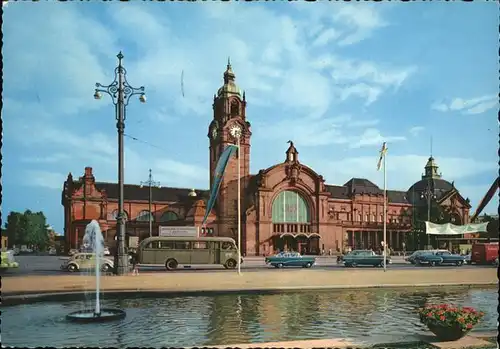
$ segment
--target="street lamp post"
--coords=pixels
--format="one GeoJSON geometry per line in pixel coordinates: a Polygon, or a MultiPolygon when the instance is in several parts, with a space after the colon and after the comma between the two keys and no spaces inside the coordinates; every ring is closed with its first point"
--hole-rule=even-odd
{"type": "Polygon", "coordinates": [[[119,190],[117,224],[117,252],[115,255],[114,271],[116,275],[125,275],[128,271],[128,257],[125,248],[125,224],[124,201],[124,133],[126,114],[126,107],[132,95],[140,95],[139,99],[143,104],[147,101],[144,93],[145,87],[135,88],[129,85],[126,79],[126,71],[122,64],[123,56],[122,51],[117,55],[118,61],[118,65],[115,69],[115,77],[113,82],[107,86],[97,83],[94,95],[94,99],[102,99],[101,93],[107,93],[112,99],[115,109],[115,116],[117,121],[118,141],[118,180],[119,190]]]}
{"type": "Polygon", "coordinates": [[[141,183],[140,187],[147,186],[149,187],[149,235],[151,238],[152,234],[152,225],[153,221],[152,212],[152,187],[156,187],[160,188],[160,182],[153,181],[152,175],[152,171],[153,170],[149,169],[149,176],[147,181],[141,181],[141,183]]]}
{"type": "MultiPolygon", "coordinates": [[[[426,199],[427,201],[427,221],[431,223],[431,200],[436,198],[433,187],[431,189],[431,185],[430,180],[425,190],[421,195],[421,199],[426,199]]],[[[431,235],[427,234],[427,248],[429,248],[430,244],[430,236],[431,235]]]]}

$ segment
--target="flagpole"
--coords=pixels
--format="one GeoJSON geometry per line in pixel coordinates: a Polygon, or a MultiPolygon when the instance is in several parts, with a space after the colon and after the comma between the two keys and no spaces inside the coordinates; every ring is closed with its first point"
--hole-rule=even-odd
{"type": "Polygon", "coordinates": [[[387,204],[387,199],[386,184],[387,180],[386,167],[386,154],[387,153],[383,154],[383,177],[384,175],[383,184],[383,197],[384,201],[383,206],[384,213],[383,232],[384,250],[383,254],[384,258],[384,272],[386,272],[387,258],[387,204]]]}
{"type": "Polygon", "coordinates": [[[238,180],[237,185],[237,210],[238,218],[237,229],[238,259],[237,264],[238,274],[241,275],[241,151],[240,153],[241,148],[240,146],[241,142],[240,138],[242,134],[237,134],[237,149],[238,153],[237,166],[238,166],[237,175],[238,180]]]}

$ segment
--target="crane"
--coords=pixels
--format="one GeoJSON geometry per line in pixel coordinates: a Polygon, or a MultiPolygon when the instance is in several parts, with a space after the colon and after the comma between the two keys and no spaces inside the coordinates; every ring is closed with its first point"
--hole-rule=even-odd
{"type": "Polygon", "coordinates": [[[482,200],[480,202],[476,210],[472,216],[471,217],[470,222],[473,223],[481,213],[483,210],[489,203],[493,197],[493,196],[497,191],[499,187],[499,179],[500,177],[497,177],[494,181],[489,189],[486,193],[482,200]]]}

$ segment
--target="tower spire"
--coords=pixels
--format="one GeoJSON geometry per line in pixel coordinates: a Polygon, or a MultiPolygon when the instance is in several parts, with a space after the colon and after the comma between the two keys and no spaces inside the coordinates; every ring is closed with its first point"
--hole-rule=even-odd
{"type": "Polygon", "coordinates": [[[430,156],[432,159],[433,155],[433,138],[431,134],[430,139],[430,156]]]}

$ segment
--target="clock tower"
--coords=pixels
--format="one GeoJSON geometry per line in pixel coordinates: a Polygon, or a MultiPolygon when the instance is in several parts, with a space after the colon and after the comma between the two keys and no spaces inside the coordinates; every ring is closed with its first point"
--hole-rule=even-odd
{"type": "Polygon", "coordinates": [[[220,155],[229,144],[237,144],[237,136],[239,136],[240,144],[240,149],[229,161],[225,170],[216,203],[218,235],[236,238],[237,222],[237,204],[238,194],[237,190],[238,172],[238,156],[241,157],[240,162],[242,215],[245,209],[244,198],[249,178],[250,154],[250,141],[251,135],[250,124],[246,119],[246,102],[245,93],[241,91],[235,83],[235,75],[232,69],[229,59],[224,76],[224,84],[214,96],[213,107],[213,118],[208,131],[209,142],[210,188],[213,186],[214,172],[220,155]]]}

